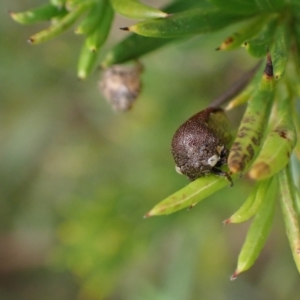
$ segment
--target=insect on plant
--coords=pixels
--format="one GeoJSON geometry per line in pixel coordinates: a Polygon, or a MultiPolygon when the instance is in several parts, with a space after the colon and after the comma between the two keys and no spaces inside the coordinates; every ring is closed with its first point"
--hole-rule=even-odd
{"type": "Polygon", "coordinates": [[[11,13],[12,19],[22,24],[30,24],[42,21],[52,21],[48,28],[31,36],[28,41],[32,44],[38,44],[54,38],[80,20],[74,32],[85,37],[78,63],[78,77],[85,80],[98,64],[99,53],[109,34],[115,13],[141,21],[131,26],[120,28],[131,33],[106,53],[101,63],[103,70],[113,70],[116,65],[137,60],[148,53],[177,40],[183,42],[184,38],[200,35],[212,35],[216,31],[233,24],[238,24],[237,30],[229,36],[224,36],[224,42],[216,48],[220,52],[244,48],[251,56],[264,60],[268,49],[267,61],[260,64],[251,71],[251,77],[231,93],[230,102],[223,110],[220,106],[223,102],[216,103],[196,114],[179,127],[174,136],[172,143],[172,149],[177,171],[187,176],[192,182],[154,206],[144,217],[175,213],[181,209],[193,206],[217,191],[228,186],[228,181],[237,183],[240,176],[246,173],[255,182],[255,186],[241,207],[223,223],[239,223],[253,218],[238,260],[237,267],[232,279],[253,265],[265,243],[271,227],[275,206],[279,200],[285,223],[287,235],[296,267],[300,272],[300,231],[299,227],[300,205],[299,186],[291,173],[292,155],[300,160],[300,125],[296,102],[300,95],[300,0],[278,0],[274,1],[254,0],[199,0],[175,1],[160,10],[132,0],[50,0],[50,2],[28,11],[19,13],[11,13]],[[246,108],[235,137],[231,135],[225,112],[242,104],[246,104],[246,108]]]}
{"type": "Polygon", "coordinates": [[[173,137],[171,149],[176,165],[176,171],[180,174],[186,175],[190,180],[194,180],[202,176],[212,173],[221,176],[225,176],[232,186],[232,180],[229,174],[219,169],[223,165],[227,164],[227,160],[229,151],[227,146],[231,139],[229,124],[229,121],[221,108],[210,107],[194,115],[178,128],[173,137]]]}

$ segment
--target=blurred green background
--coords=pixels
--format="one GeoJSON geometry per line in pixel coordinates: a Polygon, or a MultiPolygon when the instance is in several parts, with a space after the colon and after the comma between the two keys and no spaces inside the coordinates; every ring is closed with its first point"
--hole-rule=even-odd
{"type": "MultiPolygon", "coordinates": [[[[232,189],[226,188],[198,205],[192,210],[179,212],[173,215],[142,219],[143,215],[162,199],[187,184],[187,179],[174,172],[174,163],[170,153],[170,141],[175,130],[191,115],[207,106],[210,101],[222,93],[246,70],[255,63],[242,51],[222,53],[213,51],[232,28],[219,32],[212,37],[198,37],[180,44],[173,44],[142,58],[145,69],[143,76],[143,91],[133,110],[124,114],[115,114],[98,92],[99,70],[84,83],[76,79],[76,66],[82,39],[69,32],[54,40],[39,46],[31,46],[26,43],[27,37],[46,26],[40,25],[24,27],[12,22],[7,11],[23,11],[44,1],[24,0],[0,2],[0,100],[0,223],[0,299],[30,299],[34,300],[55,299],[160,300],[233,299],[299,299],[300,290],[299,276],[293,263],[279,210],[276,216],[271,236],[254,267],[233,282],[228,279],[235,269],[237,256],[242,245],[249,223],[222,227],[222,221],[231,215],[245,199],[254,183],[244,177],[232,189]]],[[[118,18],[103,53],[126,35],[117,28],[129,24],[128,20],[118,18]]],[[[237,126],[243,107],[229,114],[233,124],[237,126]]]]}

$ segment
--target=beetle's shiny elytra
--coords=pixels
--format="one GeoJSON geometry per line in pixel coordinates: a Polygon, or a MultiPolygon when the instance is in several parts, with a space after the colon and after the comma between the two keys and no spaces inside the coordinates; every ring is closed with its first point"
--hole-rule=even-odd
{"type": "Polygon", "coordinates": [[[221,108],[209,107],[193,116],[180,126],[177,131],[176,131],[172,140],[171,150],[176,164],[176,170],[178,173],[186,175],[190,180],[194,180],[202,176],[212,173],[220,176],[224,176],[233,184],[229,174],[217,168],[227,163],[227,159],[229,151],[227,146],[231,139],[229,120],[221,108]]]}

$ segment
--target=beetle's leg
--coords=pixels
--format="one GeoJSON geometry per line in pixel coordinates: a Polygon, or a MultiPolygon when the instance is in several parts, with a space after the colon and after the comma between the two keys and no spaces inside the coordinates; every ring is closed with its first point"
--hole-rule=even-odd
{"type": "Polygon", "coordinates": [[[226,165],[227,163],[228,153],[229,153],[228,149],[224,147],[224,150],[223,148],[220,154],[220,158],[215,167],[219,167],[223,165],[226,165]]]}
{"type": "Polygon", "coordinates": [[[226,178],[230,183],[230,187],[234,186],[233,185],[233,182],[231,176],[226,172],[218,169],[214,167],[211,170],[212,173],[216,175],[226,177],[226,178]]]}

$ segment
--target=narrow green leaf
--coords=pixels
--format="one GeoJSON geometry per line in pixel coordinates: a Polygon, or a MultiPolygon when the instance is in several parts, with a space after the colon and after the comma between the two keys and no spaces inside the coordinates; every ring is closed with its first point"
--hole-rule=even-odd
{"type": "Polygon", "coordinates": [[[271,128],[267,135],[260,152],[253,164],[249,174],[251,178],[258,180],[266,179],[274,175],[287,165],[297,140],[296,132],[293,121],[291,117],[292,113],[292,100],[287,91],[284,96],[279,94],[276,105],[273,110],[271,118],[271,128]]]}
{"type": "Polygon", "coordinates": [[[50,2],[51,4],[60,8],[64,6],[66,1],[67,0],[50,0],[50,2]]]}
{"type": "Polygon", "coordinates": [[[110,0],[113,7],[115,11],[121,15],[133,19],[147,19],[160,18],[164,18],[169,15],[168,14],[158,9],[149,6],[138,2],[139,1],[129,0],[110,0]]]}
{"type": "Polygon", "coordinates": [[[107,0],[102,0],[104,1],[98,1],[92,4],[92,5],[89,12],[83,20],[75,30],[76,35],[77,34],[81,34],[88,35],[95,30],[97,26],[102,18],[104,14],[104,9],[107,3],[107,0]]]}
{"type": "MultiPolygon", "coordinates": [[[[121,63],[140,58],[140,57],[165,45],[173,42],[180,39],[150,38],[135,34],[131,34],[123,40],[112,48],[106,55],[101,64],[104,68],[112,65],[121,63]]],[[[190,8],[196,6],[197,8],[201,7],[203,9],[210,7],[208,3],[202,1],[200,2],[196,2],[192,0],[187,1],[180,1],[174,2],[167,6],[162,9],[169,13],[174,13],[182,11],[190,8]]]]}
{"type": "Polygon", "coordinates": [[[267,12],[276,12],[283,8],[286,4],[287,4],[285,0],[229,0],[225,1],[221,0],[211,0],[212,4],[213,3],[217,6],[225,11],[228,11],[239,14],[244,14],[257,13],[262,11],[267,12]]]}
{"type": "Polygon", "coordinates": [[[87,37],[86,41],[87,45],[91,51],[98,51],[100,47],[104,44],[110,31],[110,30],[114,15],[114,12],[109,2],[104,0],[105,4],[105,6],[103,10],[103,14],[102,18],[99,19],[99,23],[97,24],[97,28],[89,35],[87,37]]]}
{"type": "Polygon", "coordinates": [[[268,12],[277,11],[278,11],[284,7],[287,4],[285,0],[255,0],[257,6],[258,6],[260,10],[268,12]]]}
{"type": "Polygon", "coordinates": [[[78,6],[64,17],[54,24],[47,29],[37,33],[29,38],[29,42],[33,44],[38,44],[49,40],[55,37],[73,25],[79,17],[90,5],[88,2],[87,4],[83,4],[78,6]]]}
{"type": "Polygon", "coordinates": [[[253,204],[255,200],[258,188],[258,184],[257,183],[255,187],[254,187],[244,203],[242,205],[236,212],[227,219],[223,221],[223,224],[239,223],[241,216],[250,209],[253,204]]]}
{"type": "Polygon", "coordinates": [[[210,1],[224,11],[233,13],[238,14],[251,14],[256,13],[260,10],[258,6],[256,4],[255,0],[225,0],[227,1],[221,0],[212,0],[210,1]]]}
{"type": "MultiPolygon", "coordinates": [[[[261,28],[268,18],[264,14],[253,19],[252,19],[239,29],[233,33],[233,34],[226,38],[223,42],[217,49],[218,50],[232,50],[237,48],[241,46],[245,41],[246,40],[252,37],[258,33],[261,29],[261,28]]],[[[225,3],[227,2],[222,1],[225,3]]]]}
{"type": "Polygon", "coordinates": [[[21,24],[27,25],[43,21],[49,21],[54,17],[61,14],[61,9],[49,3],[37,7],[31,10],[28,10],[24,12],[16,13],[10,12],[10,17],[11,15],[12,19],[21,24]]]}
{"type": "MultiPolygon", "coordinates": [[[[295,63],[294,65],[297,72],[298,76],[300,75],[300,16],[297,17],[299,18],[295,18],[295,22],[293,24],[294,28],[294,36],[296,41],[296,45],[293,47],[297,48],[293,51],[292,52],[295,63]]],[[[299,8],[297,11],[300,11],[300,5],[299,8]]]]}
{"type": "Polygon", "coordinates": [[[281,195],[281,205],[285,223],[286,230],[293,256],[295,262],[299,272],[300,272],[300,233],[299,220],[297,214],[295,210],[295,195],[293,182],[291,172],[288,165],[285,169],[280,172],[278,176],[280,185],[281,195]]]}
{"type": "Polygon", "coordinates": [[[277,26],[278,22],[278,17],[279,16],[275,15],[268,19],[268,20],[261,29],[261,30],[257,35],[252,38],[245,41],[243,45],[251,55],[257,57],[261,57],[265,56],[267,49],[270,49],[273,43],[275,30],[277,26]]]}
{"type": "Polygon", "coordinates": [[[174,14],[166,18],[158,20],[145,21],[131,26],[128,28],[121,28],[124,30],[128,30],[144,36],[163,38],[170,38],[188,36],[198,34],[202,34],[218,30],[238,21],[246,18],[245,16],[230,14],[228,14],[221,10],[217,9],[195,9],[174,14]]]}
{"type": "Polygon", "coordinates": [[[277,28],[274,37],[274,46],[272,50],[273,55],[274,76],[275,80],[281,79],[284,73],[288,58],[288,56],[290,51],[291,31],[287,20],[283,20],[277,28]]]}
{"type": "Polygon", "coordinates": [[[82,47],[78,63],[77,72],[78,79],[79,78],[83,80],[87,78],[89,74],[93,71],[97,63],[98,53],[99,52],[91,51],[86,41],[85,42],[82,47]]]}
{"type": "MultiPolygon", "coordinates": [[[[97,0],[65,0],[65,7],[70,11],[74,10],[76,7],[84,4],[85,5],[91,5],[91,6],[96,2],[94,1],[99,1],[97,0]]],[[[59,1],[61,0],[57,0],[59,1]]]]}
{"type": "MultiPolygon", "coordinates": [[[[144,216],[149,217],[153,216],[158,215],[170,214],[187,207],[192,207],[199,202],[203,200],[220,189],[230,185],[228,181],[225,177],[219,177],[215,175],[210,175],[203,177],[199,178],[188,185],[182,189],[171,195],[159,203],[144,216]]],[[[234,179],[238,176],[233,176],[234,179]]]]}
{"type": "Polygon", "coordinates": [[[240,223],[245,221],[249,219],[255,215],[258,211],[267,195],[270,188],[271,180],[267,180],[260,182],[258,182],[253,190],[250,194],[245,202],[240,208],[239,210],[232,215],[229,219],[225,221],[226,224],[233,223],[240,223]]]}
{"type": "Polygon", "coordinates": [[[233,280],[242,272],[247,270],[254,264],[262,249],[265,243],[270,231],[274,214],[275,207],[275,203],[277,191],[277,186],[275,181],[270,186],[258,212],[256,214],[247,233],[246,239],[243,245],[238,258],[237,268],[231,278],[233,280]]]}
{"type": "Polygon", "coordinates": [[[293,117],[294,124],[296,131],[297,137],[297,141],[294,150],[294,152],[298,160],[300,160],[300,122],[298,114],[295,112],[294,111],[292,115],[293,117]]]}
{"type": "Polygon", "coordinates": [[[111,49],[106,55],[101,64],[104,67],[108,67],[112,65],[127,62],[127,61],[137,59],[146,54],[177,40],[179,39],[148,38],[137,34],[132,34],[127,37],[122,41],[111,49]]]}
{"type": "Polygon", "coordinates": [[[288,0],[288,1],[291,5],[295,5],[296,6],[300,5],[300,0],[288,0]]]}
{"type": "Polygon", "coordinates": [[[269,54],[267,64],[259,86],[249,101],[247,107],[239,127],[237,135],[233,143],[228,159],[228,164],[229,168],[232,173],[240,173],[247,169],[257,154],[261,144],[261,141],[267,122],[274,93],[274,82],[273,73],[269,70],[272,70],[272,62],[269,54]],[[269,75],[266,74],[270,72],[269,75]]]}
{"type": "Polygon", "coordinates": [[[300,217],[300,194],[296,187],[294,187],[295,195],[295,207],[298,217],[300,217]]]}

